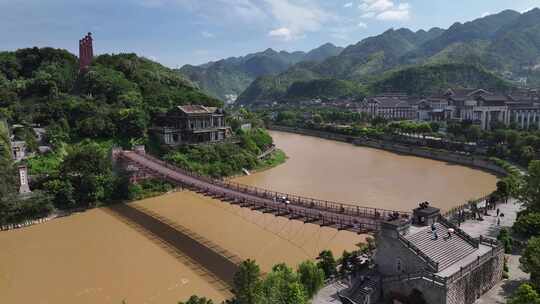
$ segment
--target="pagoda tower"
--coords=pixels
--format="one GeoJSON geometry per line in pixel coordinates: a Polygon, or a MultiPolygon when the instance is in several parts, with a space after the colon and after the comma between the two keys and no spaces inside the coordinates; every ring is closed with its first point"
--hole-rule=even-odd
{"type": "Polygon", "coordinates": [[[79,41],[79,58],[80,68],[78,72],[83,73],[88,70],[88,68],[92,62],[93,58],[93,42],[92,33],[89,32],[84,38],[79,41]]]}

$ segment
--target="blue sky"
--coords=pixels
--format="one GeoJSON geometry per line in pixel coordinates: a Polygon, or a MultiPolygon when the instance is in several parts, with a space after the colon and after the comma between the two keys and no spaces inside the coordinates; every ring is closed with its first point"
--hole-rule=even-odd
{"type": "Polygon", "coordinates": [[[13,50],[19,48],[35,46],[49,46],[68,49],[77,55],[78,40],[88,31],[94,32],[96,53],[136,52],[140,55],[156,60],[167,66],[176,67],[187,63],[198,64],[226,57],[242,55],[271,48],[278,50],[309,50],[327,42],[342,46],[349,45],[369,36],[376,35],[390,28],[428,29],[435,26],[446,28],[456,21],[467,21],[506,9],[512,9],[522,12],[540,5],[540,0],[282,0],[48,0],[0,0],[0,50],[13,50]]]}

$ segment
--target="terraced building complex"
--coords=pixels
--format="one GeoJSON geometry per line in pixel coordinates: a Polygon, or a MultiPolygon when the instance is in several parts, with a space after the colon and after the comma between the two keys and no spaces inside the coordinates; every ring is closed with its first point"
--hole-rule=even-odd
{"type": "Polygon", "coordinates": [[[442,94],[423,98],[412,97],[405,94],[391,93],[365,98],[356,109],[359,113],[365,113],[372,117],[380,117],[390,120],[448,121],[469,121],[480,126],[484,130],[491,130],[494,124],[514,125],[522,129],[535,128],[540,128],[540,95],[537,91],[525,90],[509,94],[496,93],[481,89],[449,89],[442,94]]]}

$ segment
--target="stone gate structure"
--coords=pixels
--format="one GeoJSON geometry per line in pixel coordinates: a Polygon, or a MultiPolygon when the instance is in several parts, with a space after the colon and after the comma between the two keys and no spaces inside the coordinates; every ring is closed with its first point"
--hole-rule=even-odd
{"type": "Polygon", "coordinates": [[[366,304],[377,303],[383,300],[394,300],[403,301],[409,299],[414,295],[423,298],[428,304],[471,304],[503,278],[504,248],[495,240],[481,237],[476,240],[441,216],[438,209],[424,205],[414,210],[412,221],[402,219],[383,223],[376,237],[377,249],[374,259],[376,267],[375,274],[352,287],[344,298],[344,303],[366,304]]]}

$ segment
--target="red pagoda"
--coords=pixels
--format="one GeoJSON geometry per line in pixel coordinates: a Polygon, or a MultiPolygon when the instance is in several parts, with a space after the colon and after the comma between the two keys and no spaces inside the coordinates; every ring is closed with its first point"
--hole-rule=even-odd
{"type": "Polygon", "coordinates": [[[80,73],[87,71],[92,61],[93,57],[93,42],[92,33],[89,32],[84,38],[79,41],[79,51],[80,73]]]}

